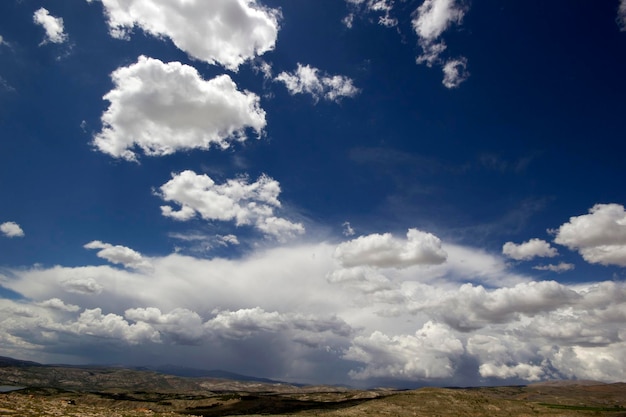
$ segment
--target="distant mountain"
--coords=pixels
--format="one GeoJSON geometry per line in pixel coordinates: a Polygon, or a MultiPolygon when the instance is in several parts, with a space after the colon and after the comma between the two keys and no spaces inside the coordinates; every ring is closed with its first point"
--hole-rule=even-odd
{"type": "Polygon", "coordinates": [[[0,356],[0,367],[22,367],[45,366],[37,362],[21,360],[8,357],[0,356]]]}
{"type": "Polygon", "coordinates": [[[199,378],[208,378],[223,379],[239,381],[259,382],[272,384],[284,382],[273,380],[270,379],[244,375],[222,370],[208,370],[184,367],[173,365],[162,365],[155,367],[147,367],[135,368],[138,369],[150,370],[164,374],[184,377],[199,378]]]}

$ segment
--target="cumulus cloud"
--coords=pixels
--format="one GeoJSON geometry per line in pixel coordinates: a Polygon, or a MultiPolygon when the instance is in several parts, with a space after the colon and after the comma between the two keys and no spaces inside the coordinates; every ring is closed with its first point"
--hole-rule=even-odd
{"type": "Polygon", "coordinates": [[[198,344],[203,340],[205,335],[202,318],[195,312],[185,308],[177,308],[164,315],[159,308],[153,307],[147,308],[137,308],[127,309],[124,314],[125,318],[140,323],[144,323],[157,330],[159,334],[169,338],[175,343],[184,344],[198,344]]]}
{"type": "Polygon", "coordinates": [[[554,257],[558,255],[558,251],[547,242],[538,238],[534,238],[520,244],[516,244],[512,242],[506,242],[502,248],[502,253],[506,256],[516,260],[529,260],[538,257],[554,257]]]}
{"type": "Polygon", "coordinates": [[[422,300],[413,302],[411,308],[416,312],[427,311],[450,326],[461,331],[467,331],[474,330],[497,323],[503,323],[518,320],[523,316],[531,317],[541,313],[567,307],[580,300],[581,296],[575,291],[563,285],[553,281],[521,283],[514,286],[495,289],[490,291],[480,285],[464,284],[457,290],[438,294],[431,299],[422,300]]]}
{"type": "Polygon", "coordinates": [[[345,267],[364,265],[385,268],[391,267],[402,268],[417,265],[439,264],[445,262],[447,255],[441,246],[441,240],[432,234],[415,229],[408,229],[406,240],[401,240],[394,237],[390,233],[362,236],[339,245],[335,251],[334,257],[345,267]]]}
{"type": "Polygon", "coordinates": [[[360,362],[365,365],[357,370],[351,371],[351,376],[356,379],[366,379],[379,377],[405,379],[423,379],[451,377],[454,373],[456,363],[464,351],[463,344],[446,326],[428,321],[424,326],[413,335],[405,335],[389,336],[379,331],[374,332],[368,337],[360,336],[355,338],[352,345],[343,358],[360,362]]]}
{"type": "Polygon", "coordinates": [[[11,238],[16,237],[21,237],[26,236],[20,225],[14,222],[11,221],[0,224],[0,231],[5,235],[3,236],[11,238]]]}
{"type": "Polygon", "coordinates": [[[56,310],[67,312],[77,312],[80,308],[79,306],[65,303],[59,298],[51,298],[53,299],[46,300],[42,302],[38,303],[39,306],[56,310]]]}
{"type": "Polygon", "coordinates": [[[329,75],[322,73],[316,68],[298,63],[296,71],[291,73],[287,72],[281,72],[274,80],[283,82],[291,95],[306,93],[312,95],[316,101],[322,98],[331,101],[338,101],[344,97],[354,97],[360,90],[353,85],[353,81],[347,77],[339,75],[329,75]]]}
{"type": "Polygon", "coordinates": [[[259,106],[259,97],[251,92],[241,91],[228,75],[222,75],[208,81],[203,80],[195,68],[176,62],[165,63],[156,59],[140,56],[136,63],[116,69],[111,75],[115,88],[102,97],[111,103],[101,117],[103,128],[93,139],[93,145],[100,151],[116,158],[122,158],[133,161],[137,159],[136,148],[149,156],[164,156],[181,150],[208,149],[213,146],[227,149],[232,141],[245,141],[247,128],[261,135],[266,124],[265,113],[259,106]]]}
{"type": "Polygon", "coordinates": [[[442,62],[441,55],[447,48],[446,44],[441,38],[442,34],[453,24],[461,24],[467,9],[459,0],[425,0],[415,12],[412,22],[413,28],[418,37],[418,43],[422,50],[422,54],[417,57],[416,62],[420,64],[425,64],[430,67],[436,64],[441,64],[444,77],[442,82],[446,88],[456,88],[470,76],[467,70],[467,59],[463,57],[452,59],[442,62]]]}
{"type": "MultiPolygon", "coordinates": [[[[435,377],[438,384],[511,383],[556,378],[594,379],[604,381],[625,380],[626,372],[620,364],[626,352],[626,285],[619,281],[585,284],[562,284],[551,281],[539,281],[510,272],[504,257],[446,243],[447,262],[425,268],[385,268],[363,265],[337,269],[336,245],[321,242],[253,250],[238,259],[198,258],[176,254],[150,258],[153,268],[125,270],[108,266],[19,268],[0,273],[1,286],[24,295],[20,300],[0,299],[0,340],[5,350],[45,358],[65,350],[68,356],[54,361],[82,358],[103,346],[123,345],[124,360],[154,356],[171,363],[208,369],[216,367],[263,376],[301,381],[313,375],[311,382],[376,383],[372,378],[390,378],[415,381],[435,377]],[[266,352],[281,352],[259,360],[259,345],[266,352]],[[86,309],[77,313],[76,305],[86,309]],[[71,349],[79,343],[81,351],[71,349]],[[469,281],[486,282],[483,286],[469,281]]],[[[89,356],[89,361],[112,361],[110,348],[103,357],[89,356]]]]}
{"type": "Polygon", "coordinates": [[[96,295],[101,293],[104,287],[91,277],[78,277],[67,279],[62,281],[62,287],[67,291],[71,293],[86,294],[92,294],[96,295]]]}
{"type": "Polygon", "coordinates": [[[223,184],[217,184],[208,175],[200,175],[188,170],[172,175],[172,179],[160,187],[159,196],[166,202],[173,202],[181,206],[177,211],[168,205],[160,207],[163,215],[177,220],[184,221],[190,220],[198,214],[205,220],[234,221],[237,226],[252,225],[263,233],[281,239],[304,233],[304,226],[275,216],[274,210],[282,206],[278,198],[281,190],[279,183],[266,175],[261,176],[256,182],[250,183],[246,177],[232,179],[223,184]]]}
{"type": "Polygon", "coordinates": [[[352,236],[355,234],[355,230],[354,229],[351,225],[350,222],[347,221],[342,224],[343,228],[343,235],[346,236],[352,236]]]}
{"type": "Polygon", "coordinates": [[[128,268],[146,268],[151,266],[150,262],[142,256],[139,252],[124,246],[118,245],[114,245],[96,240],[83,245],[85,249],[101,249],[97,252],[97,256],[110,262],[116,264],[120,264],[128,268]]]}
{"type": "Polygon", "coordinates": [[[463,57],[458,59],[453,59],[446,62],[442,68],[444,75],[442,82],[443,85],[448,88],[456,88],[463,82],[468,79],[469,73],[467,70],[467,60],[463,57]]]}
{"type": "Polygon", "coordinates": [[[543,271],[548,271],[560,273],[572,270],[575,268],[575,265],[570,263],[561,262],[557,264],[553,264],[541,265],[533,266],[533,269],[543,271]]]}
{"type": "Polygon", "coordinates": [[[616,20],[619,27],[621,31],[626,31],[626,0],[620,0],[620,2],[618,8],[617,16],[616,20]]]}
{"type": "Polygon", "coordinates": [[[393,0],[346,0],[346,2],[356,10],[348,14],[342,21],[349,28],[351,28],[356,14],[369,13],[374,13],[379,14],[378,20],[378,24],[388,27],[393,27],[397,26],[398,22],[396,18],[391,17],[391,13],[394,4],[393,0]]]}
{"type": "Polygon", "coordinates": [[[235,311],[221,311],[213,318],[205,323],[206,329],[213,334],[232,339],[244,339],[260,332],[276,332],[282,330],[296,330],[317,333],[328,331],[343,336],[347,336],[353,331],[344,321],[333,317],[327,319],[290,313],[285,315],[275,311],[269,313],[260,307],[242,309],[235,311]]]}
{"type": "Polygon", "coordinates": [[[48,10],[42,7],[36,11],[33,16],[33,21],[44,28],[45,32],[45,37],[41,44],[45,44],[49,42],[56,43],[62,43],[67,40],[67,36],[64,32],[63,18],[51,16],[48,10]]]}
{"type": "Polygon", "coordinates": [[[179,48],[192,57],[213,64],[220,64],[227,68],[235,71],[243,62],[273,49],[275,44],[279,28],[280,11],[264,7],[255,0],[217,0],[192,2],[181,0],[129,0],[121,2],[116,0],[101,0],[105,10],[111,36],[122,39],[127,38],[135,25],[154,37],[168,37],[179,48]]]}
{"type": "Polygon", "coordinates": [[[577,251],[587,262],[608,265],[626,266],[626,212],[623,205],[617,204],[596,204],[589,210],[589,214],[571,217],[569,221],[558,228],[554,233],[556,234],[554,242],[577,251]]]}
{"type": "Polygon", "coordinates": [[[111,313],[104,315],[99,307],[94,309],[87,309],[83,311],[75,322],[57,325],[50,327],[63,331],[68,331],[73,333],[99,337],[112,338],[121,340],[131,344],[138,344],[144,342],[160,342],[160,334],[150,326],[144,322],[140,322],[133,324],[129,324],[122,316],[111,313]]]}

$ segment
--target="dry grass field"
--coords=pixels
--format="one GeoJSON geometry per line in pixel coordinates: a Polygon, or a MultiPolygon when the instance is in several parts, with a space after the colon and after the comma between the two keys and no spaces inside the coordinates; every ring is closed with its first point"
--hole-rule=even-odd
{"type": "Polygon", "coordinates": [[[208,392],[201,394],[142,392],[123,393],[119,392],[72,392],[48,388],[34,388],[0,394],[0,416],[41,416],[122,417],[191,415],[208,417],[236,415],[245,416],[325,416],[329,417],[368,416],[521,416],[603,416],[626,417],[626,384],[604,384],[587,386],[576,385],[554,386],[498,387],[459,389],[429,388],[407,391],[370,391],[348,390],[341,392],[300,392],[258,393],[240,392],[222,393],[208,392]]]}

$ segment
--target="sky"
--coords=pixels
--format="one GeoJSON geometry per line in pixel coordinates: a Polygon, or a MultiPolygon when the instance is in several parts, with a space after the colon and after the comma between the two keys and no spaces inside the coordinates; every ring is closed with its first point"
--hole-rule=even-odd
{"type": "Polygon", "coordinates": [[[8,0],[0,2],[0,227],[0,355],[47,363],[153,366],[165,365],[222,370],[292,382],[381,386],[523,384],[552,379],[626,380],[626,224],[625,195],[626,0],[587,1],[351,0],[8,0]]]}

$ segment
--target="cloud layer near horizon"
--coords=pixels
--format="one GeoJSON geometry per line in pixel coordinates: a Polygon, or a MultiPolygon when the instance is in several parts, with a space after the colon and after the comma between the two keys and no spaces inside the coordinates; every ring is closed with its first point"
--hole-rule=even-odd
{"type": "Polygon", "coordinates": [[[263,376],[318,382],[315,371],[309,374],[315,358],[322,356],[335,371],[334,380],[356,383],[379,379],[447,381],[481,380],[528,381],[559,377],[612,381],[626,378],[619,364],[626,351],[626,335],[621,325],[626,318],[626,285],[610,281],[573,285],[560,284],[554,281],[536,281],[509,271],[503,258],[470,248],[443,243],[433,235],[411,228],[406,242],[389,235],[369,235],[339,244],[312,243],[254,251],[240,260],[200,259],[178,254],[149,258],[150,268],[136,268],[138,262],[144,264],[149,260],[131,249],[95,241],[85,247],[100,250],[98,257],[135,268],[126,270],[105,266],[35,268],[15,270],[1,278],[2,285],[26,297],[21,300],[0,300],[0,309],[10,315],[0,323],[7,352],[61,358],[80,357],[81,351],[101,348],[124,349],[158,355],[163,360],[185,348],[197,367],[225,367],[237,371],[255,369],[263,376]],[[248,364],[244,350],[264,342],[270,351],[281,352],[265,366],[248,364]],[[400,243],[415,256],[410,263],[403,257],[380,257],[400,243]],[[201,350],[210,344],[217,353],[196,363],[201,350]],[[81,349],[71,347],[75,337],[81,337],[81,349]]]}

